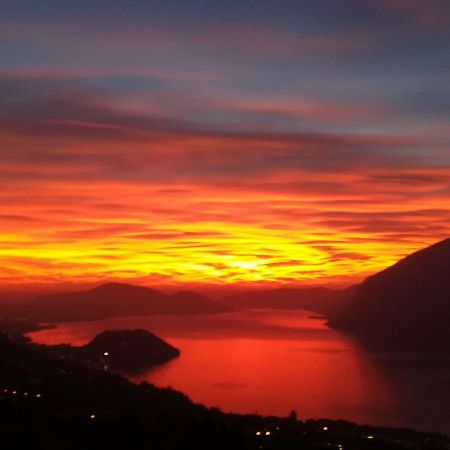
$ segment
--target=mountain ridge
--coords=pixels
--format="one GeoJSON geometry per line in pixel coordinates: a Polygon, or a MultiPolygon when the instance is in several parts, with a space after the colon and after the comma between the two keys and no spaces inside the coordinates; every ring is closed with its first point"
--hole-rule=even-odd
{"type": "Polygon", "coordinates": [[[215,302],[200,294],[185,292],[181,292],[173,294],[166,294],[155,289],[123,283],[109,282],[88,290],[45,295],[37,296],[29,305],[31,318],[38,321],[65,321],[95,320],[109,317],[156,314],[200,314],[222,312],[226,309],[223,305],[215,302]]]}
{"type": "Polygon", "coordinates": [[[331,317],[343,308],[352,297],[354,291],[357,286],[352,286],[341,290],[335,290],[323,287],[287,288],[279,288],[257,291],[246,291],[229,296],[223,299],[222,302],[227,305],[236,306],[252,309],[266,308],[285,309],[303,309],[308,310],[331,317]]]}
{"type": "Polygon", "coordinates": [[[345,308],[333,319],[328,323],[334,328],[351,332],[376,345],[384,348],[450,351],[450,237],[428,247],[412,253],[391,266],[367,278],[358,288],[353,298],[345,308]]]}

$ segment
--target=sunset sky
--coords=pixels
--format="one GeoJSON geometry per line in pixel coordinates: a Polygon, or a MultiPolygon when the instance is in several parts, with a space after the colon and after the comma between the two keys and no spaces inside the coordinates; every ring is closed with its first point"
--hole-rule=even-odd
{"type": "Polygon", "coordinates": [[[117,278],[149,285],[203,285],[350,284],[395,262],[401,256],[450,236],[450,2],[446,0],[170,0],[164,1],[66,0],[1,0],[0,11],[0,286],[7,287],[100,282],[117,278]]]}

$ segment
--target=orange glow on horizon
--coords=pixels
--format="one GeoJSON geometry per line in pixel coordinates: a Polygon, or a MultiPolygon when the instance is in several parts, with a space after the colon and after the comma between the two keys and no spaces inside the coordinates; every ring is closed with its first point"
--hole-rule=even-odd
{"type": "Polygon", "coordinates": [[[282,10],[274,3],[257,9],[252,2],[221,2],[218,9],[191,2],[186,10],[165,6],[167,2],[143,2],[139,7],[120,8],[112,1],[107,8],[93,1],[86,14],[74,2],[36,3],[19,14],[16,6],[0,6],[1,37],[7,42],[0,66],[0,291],[10,293],[21,289],[45,291],[46,286],[86,286],[113,280],[167,288],[179,285],[205,288],[304,285],[347,286],[392,264],[404,256],[450,236],[450,130],[448,118],[448,81],[442,68],[443,55],[448,55],[448,9],[441,2],[364,0],[356,21],[352,2],[331,2],[325,16],[320,5],[303,10],[296,2],[282,10]]]}
{"type": "MultiPolygon", "coordinates": [[[[0,279],[3,286],[34,284],[101,282],[110,279],[124,279],[150,285],[181,284],[243,284],[250,285],[287,284],[351,283],[392,264],[402,256],[436,241],[436,236],[420,231],[428,224],[431,208],[438,208],[443,199],[428,195],[422,206],[414,197],[408,202],[400,195],[372,193],[367,189],[336,194],[316,192],[301,194],[284,190],[268,190],[249,181],[243,186],[199,185],[195,183],[153,184],[129,182],[61,182],[47,181],[43,183],[21,183],[12,191],[2,193],[4,219],[0,226],[0,279]],[[392,219],[378,230],[377,214],[392,215],[392,219]],[[412,219],[418,223],[412,232],[407,230],[412,219]],[[404,223],[407,231],[401,230],[404,223]]],[[[340,174],[340,178],[352,180],[356,176],[340,174]]],[[[442,238],[448,232],[448,228],[441,231],[442,238]]],[[[303,172],[296,177],[306,177],[303,172]]]]}

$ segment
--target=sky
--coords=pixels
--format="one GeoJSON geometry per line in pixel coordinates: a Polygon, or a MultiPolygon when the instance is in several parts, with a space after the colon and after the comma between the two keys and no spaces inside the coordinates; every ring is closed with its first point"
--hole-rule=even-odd
{"type": "Polygon", "coordinates": [[[348,285],[390,265],[404,255],[450,236],[450,3],[446,0],[166,0],[61,0],[21,1],[3,0],[0,6],[0,285],[4,287],[90,283],[119,279],[151,285],[192,285],[257,286],[319,284],[348,285]]]}

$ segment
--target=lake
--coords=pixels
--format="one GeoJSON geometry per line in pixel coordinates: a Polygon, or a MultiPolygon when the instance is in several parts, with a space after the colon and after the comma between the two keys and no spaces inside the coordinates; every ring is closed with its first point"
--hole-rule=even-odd
{"type": "Polygon", "coordinates": [[[327,328],[324,320],[313,318],[311,313],[305,311],[255,310],[211,315],[156,316],[117,318],[91,322],[61,323],[55,328],[29,333],[34,342],[49,344],[69,343],[75,345],[85,344],[97,334],[107,329],[124,329],[143,328],[156,334],[181,350],[181,356],[161,366],[136,374],[124,374],[133,382],[147,381],[158,386],[170,386],[185,393],[195,402],[217,407],[226,412],[251,413],[286,416],[295,408],[300,419],[311,418],[345,419],[363,424],[409,427],[424,431],[439,431],[450,435],[450,366],[442,363],[430,364],[407,355],[392,355],[368,352],[346,335],[327,328]]]}

